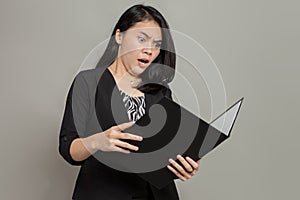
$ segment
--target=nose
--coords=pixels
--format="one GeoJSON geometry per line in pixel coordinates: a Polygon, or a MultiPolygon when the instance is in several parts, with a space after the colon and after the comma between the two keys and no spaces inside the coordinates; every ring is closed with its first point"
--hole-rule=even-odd
{"type": "Polygon", "coordinates": [[[150,47],[145,48],[147,47],[143,48],[143,50],[142,50],[144,54],[146,54],[150,56],[152,55],[152,48],[150,47]]]}

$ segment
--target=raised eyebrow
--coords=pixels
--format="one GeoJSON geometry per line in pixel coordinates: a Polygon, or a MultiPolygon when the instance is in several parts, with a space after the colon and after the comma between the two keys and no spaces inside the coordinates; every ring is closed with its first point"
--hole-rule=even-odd
{"type": "MultiPolygon", "coordinates": [[[[150,38],[151,38],[149,35],[144,32],[139,32],[144,35],[149,39],[150,38]]],[[[162,42],[162,40],[154,40],[154,42],[162,42]]]]}
{"type": "Polygon", "coordinates": [[[144,35],[148,38],[151,38],[149,35],[144,32],[141,31],[140,33],[144,35]]]}

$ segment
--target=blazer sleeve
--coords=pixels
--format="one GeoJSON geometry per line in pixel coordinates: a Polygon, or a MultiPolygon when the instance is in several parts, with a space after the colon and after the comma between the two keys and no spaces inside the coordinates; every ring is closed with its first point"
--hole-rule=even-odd
{"type": "Polygon", "coordinates": [[[85,126],[87,119],[89,111],[89,101],[88,88],[83,76],[79,73],[73,81],[68,93],[66,101],[64,113],[60,131],[59,138],[59,153],[69,164],[77,166],[82,165],[85,161],[76,161],[71,157],[70,152],[70,146],[74,139],[79,138],[79,134],[81,137],[85,130],[85,126]]]}

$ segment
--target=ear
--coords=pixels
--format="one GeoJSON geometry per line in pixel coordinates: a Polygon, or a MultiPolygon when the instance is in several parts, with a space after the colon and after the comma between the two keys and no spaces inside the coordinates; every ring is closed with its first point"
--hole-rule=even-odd
{"type": "Polygon", "coordinates": [[[122,41],[122,32],[121,34],[120,29],[117,29],[115,35],[115,39],[117,44],[120,45],[121,45],[122,41]]]}

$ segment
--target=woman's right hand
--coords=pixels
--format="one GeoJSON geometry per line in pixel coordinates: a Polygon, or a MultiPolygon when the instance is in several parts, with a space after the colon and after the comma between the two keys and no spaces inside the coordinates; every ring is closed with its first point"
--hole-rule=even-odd
{"type": "Polygon", "coordinates": [[[130,127],[135,123],[133,122],[128,122],[116,126],[112,126],[112,127],[100,133],[95,134],[91,136],[92,138],[91,143],[90,143],[92,148],[95,151],[99,150],[104,151],[115,151],[123,153],[130,153],[130,150],[137,151],[138,147],[121,140],[121,139],[125,139],[138,141],[142,141],[144,139],[140,136],[129,133],[123,132],[122,131],[130,127]]]}

